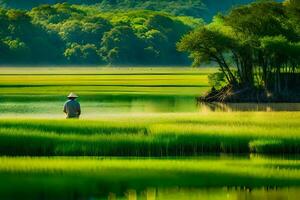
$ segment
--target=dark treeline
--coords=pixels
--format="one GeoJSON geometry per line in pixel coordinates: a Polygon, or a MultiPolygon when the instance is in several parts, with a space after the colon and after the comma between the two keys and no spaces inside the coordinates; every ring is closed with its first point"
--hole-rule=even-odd
{"type": "Polygon", "coordinates": [[[174,15],[189,16],[200,18],[207,20],[211,20],[212,17],[219,12],[225,12],[229,10],[232,6],[246,4],[256,0],[190,0],[127,0],[0,0],[2,4],[12,8],[17,8],[30,9],[37,6],[44,4],[52,4],[68,2],[69,4],[74,4],[97,5],[98,8],[103,11],[103,10],[108,11],[118,9],[144,9],[156,11],[160,11],[167,12],[174,15]]]}
{"type": "Polygon", "coordinates": [[[46,5],[42,5],[29,11],[0,8],[0,63],[24,63],[29,64],[33,63],[68,64],[157,64],[180,65],[189,63],[187,56],[183,53],[176,51],[176,43],[182,36],[196,27],[202,24],[202,20],[189,17],[178,17],[164,13],[142,10],[122,12],[100,12],[97,7],[91,6],[72,5],[64,3],[65,4],[46,5]]]}
{"type": "MultiPolygon", "coordinates": [[[[224,81],[227,86],[218,92],[214,91],[208,96],[214,100],[221,100],[236,94],[243,94],[249,95],[249,91],[261,91],[263,92],[255,93],[253,98],[265,100],[275,98],[296,90],[299,92],[300,80],[299,72],[300,68],[300,8],[298,0],[290,0],[283,3],[277,3],[273,1],[263,1],[235,8],[228,15],[222,16],[216,16],[212,23],[200,28],[185,36],[178,45],[179,50],[189,52],[194,59],[195,65],[205,62],[214,62],[218,64],[221,72],[213,77],[217,83],[224,81]]],[[[220,88],[225,85],[219,84],[220,88]]]]}

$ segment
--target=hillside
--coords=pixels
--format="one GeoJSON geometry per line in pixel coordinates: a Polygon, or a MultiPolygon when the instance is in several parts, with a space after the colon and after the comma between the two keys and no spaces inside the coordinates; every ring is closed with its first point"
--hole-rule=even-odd
{"type": "Polygon", "coordinates": [[[196,27],[201,25],[203,22],[196,18],[171,15],[163,12],[140,10],[123,11],[115,12],[109,11],[103,12],[92,6],[87,6],[64,4],[57,4],[53,5],[42,5],[33,9],[28,11],[24,11],[8,9],[0,9],[0,63],[21,64],[44,64],[105,64],[168,65],[181,65],[190,64],[186,54],[176,51],[176,44],[182,36],[196,27]]]}
{"type": "Polygon", "coordinates": [[[169,0],[165,1],[157,0],[25,0],[0,0],[1,4],[8,7],[15,8],[30,9],[39,5],[44,4],[53,4],[67,2],[73,4],[77,4],[96,5],[100,10],[105,11],[119,9],[145,9],[150,10],[167,12],[171,14],[178,15],[183,15],[203,18],[207,21],[211,20],[212,17],[219,12],[225,12],[234,6],[249,3],[255,0],[169,0]]]}

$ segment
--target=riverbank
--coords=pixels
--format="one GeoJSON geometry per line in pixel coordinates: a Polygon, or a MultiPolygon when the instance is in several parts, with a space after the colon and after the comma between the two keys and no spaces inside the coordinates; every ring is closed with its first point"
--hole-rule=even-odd
{"type": "Polygon", "coordinates": [[[300,101],[300,89],[295,89],[288,91],[284,91],[279,94],[276,94],[262,89],[242,88],[234,87],[230,86],[226,86],[222,88],[218,90],[217,91],[214,87],[208,92],[202,96],[201,96],[196,99],[200,102],[222,102],[227,103],[225,102],[236,103],[299,103],[300,101]]]}

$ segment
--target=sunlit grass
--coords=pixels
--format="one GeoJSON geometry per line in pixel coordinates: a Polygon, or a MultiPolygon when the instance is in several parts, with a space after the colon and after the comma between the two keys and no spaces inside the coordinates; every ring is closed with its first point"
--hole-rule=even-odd
{"type": "Polygon", "coordinates": [[[167,95],[196,96],[203,93],[209,89],[208,84],[207,75],[217,70],[210,68],[199,69],[183,68],[107,68],[86,68],[82,67],[74,68],[67,67],[55,68],[8,68],[2,67],[0,70],[1,74],[0,83],[0,94],[5,95],[21,95],[25,96],[32,95],[44,95],[61,96],[71,91],[75,91],[82,96],[97,95],[107,94],[114,95],[167,95]]]}
{"type": "Polygon", "coordinates": [[[184,160],[176,159],[117,159],[70,157],[49,158],[41,157],[43,158],[18,157],[14,158],[6,157],[0,157],[0,175],[17,174],[22,177],[22,175],[41,176],[52,176],[59,175],[63,177],[87,177],[93,181],[98,181],[103,184],[124,183],[128,185],[134,185],[137,187],[146,184],[146,186],[170,186],[201,186],[205,187],[210,186],[218,187],[229,186],[243,186],[252,187],[289,185],[292,186],[299,186],[300,182],[300,162],[295,160],[258,159],[254,158],[249,160],[245,159],[226,159],[222,160],[196,159],[184,160]]]}
{"type": "Polygon", "coordinates": [[[0,119],[0,154],[5,155],[79,155],[102,156],[171,156],[198,155],[204,153],[275,153],[279,154],[288,153],[300,153],[300,114],[296,112],[282,112],[274,113],[252,112],[246,112],[242,113],[213,113],[191,114],[151,114],[129,115],[107,115],[94,120],[48,120],[26,119],[0,119]]]}
{"type": "MultiPolygon", "coordinates": [[[[219,195],[226,191],[228,200],[228,194],[234,194],[237,192],[249,192],[254,191],[258,188],[264,188],[263,191],[268,191],[274,187],[279,194],[281,190],[277,190],[278,187],[299,187],[300,183],[300,165],[299,161],[293,160],[283,160],[274,158],[270,159],[252,157],[248,159],[244,157],[235,158],[209,157],[189,159],[169,158],[165,159],[141,158],[117,158],[89,157],[0,157],[0,198],[21,198],[40,199],[42,195],[47,195],[47,198],[52,199],[62,198],[65,199],[73,199],[80,196],[85,197],[101,197],[106,199],[113,194],[120,196],[127,196],[128,199],[136,199],[128,197],[130,193],[134,196],[140,191],[147,192],[147,196],[151,193],[158,199],[166,199],[161,197],[161,191],[171,188],[173,194],[180,194],[186,187],[191,191],[190,195],[185,194],[182,198],[176,197],[176,199],[186,199],[194,194],[193,188],[203,189],[210,188],[218,188],[214,193],[216,198],[221,199],[219,195]],[[225,191],[219,189],[224,187],[225,191]]],[[[166,197],[173,196],[165,193],[166,197]]]]}
{"type": "Polygon", "coordinates": [[[19,99],[23,98],[25,102],[31,99],[31,95],[40,95],[57,100],[58,100],[64,97],[71,91],[76,91],[81,97],[81,99],[90,99],[97,98],[97,96],[101,97],[101,95],[134,95],[139,96],[143,95],[170,96],[195,96],[200,95],[205,93],[209,88],[208,86],[202,87],[203,86],[195,87],[176,87],[178,86],[166,87],[162,86],[152,87],[139,86],[135,87],[131,86],[67,86],[69,87],[61,86],[51,86],[33,87],[29,87],[1,87],[0,94],[4,95],[5,98],[13,95],[19,99]]]}
{"type": "Polygon", "coordinates": [[[1,66],[0,68],[1,74],[7,74],[5,75],[14,74],[72,74],[107,74],[105,75],[114,74],[142,74],[140,75],[147,74],[168,74],[172,73],[185,74],[211,73],[216,72],[216,68],[206,67],[200,69],[194,68],[188,67],[190,66],[184,67],[180,66],[180,67],[159,66],[157,67],[138,66],[130,67],[131,66],[125,67],[117,67],[101,66],[97,67],[89,66],[42,66],[31,67],[25,66],[18,67],[10,66],[1,66]]]}

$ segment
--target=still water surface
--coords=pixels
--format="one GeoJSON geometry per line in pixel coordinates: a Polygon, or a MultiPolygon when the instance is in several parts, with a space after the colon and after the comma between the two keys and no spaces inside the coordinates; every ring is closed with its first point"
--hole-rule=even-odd
{"type": "MultiPolygon", "coordinates": [[[[226,112],[249,111],[274,112],[283,111],[300,111],[300,103],[259,103],[261,104],[253,103],[229,103],[225,104],[219,103],[198,103],[194,97],[146,97],[134,96],[128,97],[108,96],[110,97],[97,98],[97,100],[90,99],[90,100],[85,99],[81,101],[81,104],[83,113],[82,117],[89,118],[100,116],[107,114],[130,113],[180,113],[195,112],[193,113],[202,112],[226,112]]],[[[0,117],[14,116],[35,117],[41,117],[45,116],[50,117],[62,117],[62,109],[64,102],[64,98],[60,101],[54,100],[28,101],[0,101],[0,117]]]]}

